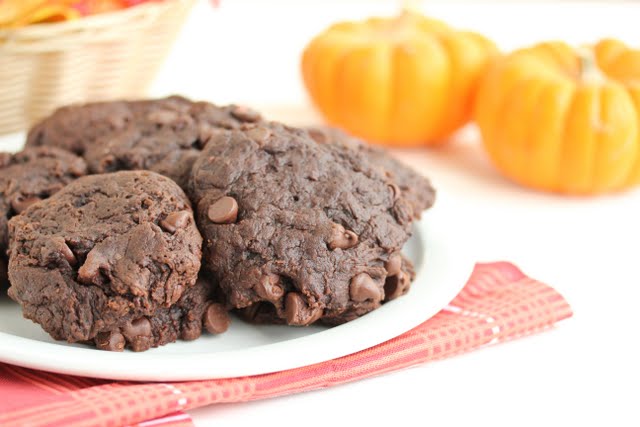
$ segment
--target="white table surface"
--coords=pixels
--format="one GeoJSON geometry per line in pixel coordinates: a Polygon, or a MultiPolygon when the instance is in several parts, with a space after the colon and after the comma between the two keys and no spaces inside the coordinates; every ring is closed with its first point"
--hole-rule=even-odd
{"type": "MultiPolygon", "coordinates": [[[[640,425],[637,403],[640,396],[640,355],[637,328],[640,323],[640,191],[595,198],[565,198],[532,192],[508,183],[494,172],[483,153],[472,130],[440,150],[399,151],[398,155],[432,178],[459,232],[452,236],[463,250],[473,252],[478,261],[509,260],[519,265],[527,274],[553,285],[571,304],[576,315],[552,331],[438,362],[339,387],[258,402],[219,405],[191,412],[198,426],[274,424],[288,426],[367,424],[373,422],[395,425],[611,425],[640,425]]],[[[176,93],[220,103],[245,103],[259,107],[269,116],[301,125],[319,120],[312,112],[300,81],[298,63],[301,50],[312,35],[334,20],[390,12],[398,5],[394,1],[348,1],[222,0],[222,8],[213,11],[204,1],[197,6],[153,88],[153,95],[176,93]]],[[[426,11],[455,25],[483,31],[505,50],[543,39],[558,38],[577,43],[591,42],[603,36],[613,36],[640,45],[640,6],[629,3],[487,3],[476,2],[427,3],[426,11]]]]}

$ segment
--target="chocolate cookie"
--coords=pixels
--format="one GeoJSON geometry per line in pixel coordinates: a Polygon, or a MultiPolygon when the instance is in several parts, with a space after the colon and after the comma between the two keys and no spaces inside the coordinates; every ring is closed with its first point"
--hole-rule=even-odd
{"type": "Polygon", "coordinates": [[[121,342],[124,336],[124,345],[138,351],[165,343],[173,335],[159,333],[154,322],[168,315],[184,293],[195,284],[200,266],[202,238],[196,227],[189,201],[182,190],[170,179],[149,171],[129,171],[79,178],[48,199],[36,204],[9,222],[10,244],[9,278],[12,283],[8,294],[22,306],[24,316],[40,324],[53,338],[73,342],[95,342],[100,348],[119,347],[104,344],[107,335],[116,334],[115,341],[121,342]]]}
{"type": "Polygon", "coordinates": [[[393,182],[361,153],[335,144],[319,144],[304,130],[273,123],[247,126],[240,130],[223,132],[211,138],[193,167],[191,184],[199,225],[205,239],[203,262],[218,281],[229,307],[244,308],[259,304],[271,304],[276,317],[291,325],[307,325],[318,320],[333,324],[342,322],[377,308],[385,299],[385,281],[392,272],[388,271],[390,257],[397,254],[410,235],[413,207],[395,190],[393,182]]]}
{"type": "Polygon", "coordinates": [[[0,288],[6,275],[1,272],[6,270],[6,253],[8,241],[7,221],[13,216],[20,213],[33,203],[47,198],[78,177],[86,174],[87,168],[84,160],[73,154],[61,149],[50,147],[33,147],[14,154],[6,153],[0,153],[0,258],[4,258],[0,262],[0,288]]]}
{"type": "Polygon", "coordinates": [[[172,178],[185,189],[192,165],[207,140],[220,128],[236,128],[246,121],[256,121],[261,118],[258,114],[236,106],[219,107],[203,102],[184,104],[173,106],[158,102],[149,104],[152,107],[136,115],[135,121],[120,131],[98,138],[95,143],[88,147],[85,156],[91,170],[96,173],[102,173],[120,170],[136,170],[141,169],[152,170],[172,178]]]}
{"type": "Polygon", "coordinates": [[[213,302],[210,289],[210,281],[199,278],[194,286],[186,289],[178,301],[169,307],[160,307],[150,316],[142,317],[130,322],[123,326],[99,333],[89,344],[94,344],[98,349],[112,351],[122,351],[126,347],[136,351],[140,351],[174,342],[179,339],[189,341],[199,338],[204,330],[216,335],[225,332],[229,326],[230,320],[227,310],[220,304],[213,302]]]}
{"type": "Polygon", "coordinates": [[[392,156],[383,148],[371,145],[350,136],[338,129],[329,127],[313,127],[307,129],[313,139],[321,143],[338,144],[359,151],[368,157],[372,163],[383,168],[391,180],[395,182],[402,195],[412,204],[415,217],[419,219],[423,211],[431,207],[435,200],[435,192],[428,179],[418,173],[392,156]]]}
{"type": "Polygon", "coordinates": [[[123,128],[132,120],[133,116],[129,103],[122,101],[110,101],[71,105],[59,108],[53,113],[39,122],[29,130],[26,143],[26,147],[37,146],[50,146],[62,148],[78,154],[83,154],[87,147],[99,137],[113,132],[123,128]]]}
{"type": "Polygon", "coordinates": [[[217,129],[236,128],[242,124],[261,120],[260,115],[252,110],[234,105],[221,107],[205,102],[193,102],[185,98],[174,96],[167,98],[152,100],[87,104],[62,108],[33,128],[28,136],[27,145],[48,145],[61,146],[83,154],[92,173],[104,173],[122,170],[152,170],[171,178],[184,188],[193,163],[206,142],[217,129]]]}
{"type": "Polygon", "coordinates": [[[35,125],[28,132],[26,146],[53,146],[65,149],[81,155],[101,137],[114,134],[134,124],[142,118],[150,111],[163,108],[177,110],[188,108],[193,102],[181,96],[171,96],[165,98],[146,100],[122,101],[107,101],[68,105],[58,109],[35,125]]]}
{"type": "MultiPolygon", "coordinates": [[[[404,256],[396,253],[384,264],[387,271],[387,275],[384,286],[384,302],[392,300],[407,293],[415,276],[415,271],[412,263],[404,256]]],[[[249,322],[259,324],[284,324],[286,320],[279,317],[274,305],[266,302],[259,302],[245,308],[241,309],[235,311],[241,318],[249,322]]],[[[323,323],[331,325],[337,325],[354,319],[368,312],[368,307],[364,307],[353,304],[350,308],[343,312],[341,316],[333,317],[325,317],[321,319],[323,323]]]]}

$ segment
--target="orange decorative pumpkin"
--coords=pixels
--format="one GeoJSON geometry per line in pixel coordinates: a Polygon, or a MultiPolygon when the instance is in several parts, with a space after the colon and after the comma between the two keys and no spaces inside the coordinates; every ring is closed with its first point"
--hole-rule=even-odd
{"type": "Polygon", "coordinates": [[[627,188],[640,183],[640,51],[630,49],[618,41],[604,40],[591,47],[575,49],[562,42],[548,42],[517,51],[496,61],[488,70],[479,88],[475,109],[475,116],[487,151],[493,162],[502,173],[521,184],[543,190],[572,194],[593,194],[627,188]]]}
{"type": "Polygon", "coordinates": [[[409,146],[414,145],[434,144],[440,142],[470,119],[477,83],[489,60],[496,50],[490,41],[478,34],[453,30],[445,24],[414,13],[405,12],[394,18],[372,18],[362,22],[346,22],[335,24],[314,38],[306,48],[302,58],[302,72],[305,84],[311,97],[328,122],[356,136],[375,142],[409,146]]]}

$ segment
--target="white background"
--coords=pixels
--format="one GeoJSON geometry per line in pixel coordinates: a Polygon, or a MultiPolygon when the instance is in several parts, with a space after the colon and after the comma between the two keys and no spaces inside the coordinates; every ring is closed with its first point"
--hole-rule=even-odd
{"type": "MultiPolygon", "coordinates": [[[[373,422],[394,425],[612,425],[640,425],[638,409],[640,375],[638,341],[640,286],[640,191],[589,199],[552,196],[521,189],[502,179],[492,170],[472,130],[442,149],[397,152],[433,180],[439,192],[441,204],[459,231],[450,235],[463,251],[471,251],[479,261],[509,260],[520,266],[527,274],[553,285],[570,301],[576,315],[550,332],[412,369],[330,389],[252,403],[228,404],[192,411],[198,426],[274,424],[288,426],[367,424],[373,422]]],[[[222,7],[213,11],[205,1],[197,6],[153,88],[153,95],[176,93],[220,103],[245,103],[259,107],[271,117],[297,123],[316,122],[301,84],[298,63],[304,43],[332,21],[395,11],[396,1],[346,1],[222,0],[222,7]]],[[[457,26],[478,30],[495,40],[505,50],[544,39],[559,38],[578,44],[609,35],[640,46],[640,6],[632,3],[474,3],[427,3],[424,10],[457,26]]]]}

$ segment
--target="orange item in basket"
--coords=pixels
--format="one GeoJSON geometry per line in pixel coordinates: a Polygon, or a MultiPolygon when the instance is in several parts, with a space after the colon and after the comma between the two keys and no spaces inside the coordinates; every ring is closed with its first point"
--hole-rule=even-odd
{"type": "Polygon", "coordinates": [[[443,23],[412,12],[403,12],[400,16],[389,18],[372,18],[362,22],[344,22],[333,25],[313,39],[305,49],[302,59],[302,75],[311,97],[329,123],[370,141],[392,145],[428,145],[437,144],[469,120],[477,83],[490,58],[497,51],[491,41],[476,33],[455,30],[443,23]]]}
{"type": "Polygon", "coordinates": [[[80,15],[77,10],[71,7],[72,0],[49,1],[51,0],[0,0],[0,28],[14,28],[40,22],[48,22],[78,18],[80,15]]]}
{"type": "Polygon", "coordinates": [[[0,29],[5,28],[17,28],[32,24],[73,20],[85,16],[108,12],[112,12],[150,1],[151,0],[0,0],[0,29]]]}
{"type": "Polygon", "coordinates": [[[562,42],[550,42],[519,50],[497,61],[486,74],[478,94],[475,114],[485,146],[492,161],[501,172],[518,183],[538,189],[569,194],[592,194],[623,189],[640,184],[640,60],[640,50],[634,50],[615,40],[604,40],[594,46],[575,49],[562,42]]]}

